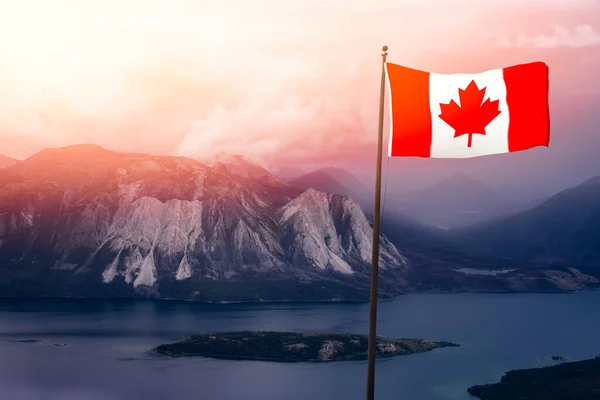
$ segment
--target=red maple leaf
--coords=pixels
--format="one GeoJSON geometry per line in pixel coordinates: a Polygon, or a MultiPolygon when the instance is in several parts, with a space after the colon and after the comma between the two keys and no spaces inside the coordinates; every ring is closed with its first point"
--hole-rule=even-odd
{"type": "Polygon", "coordinates": [[[483,102],[485,94],[486,88],[479,89],[474,81],[471,81],[465,90],[459,88],[460,107],[453,99],[449,104],[440,104],[441,110],[440,118],[455,130],[454,138],[467,134],[468,136],[468,147],[471,147],[473,134],[486,134],[486,126],[502,112],[498,108],[499,100],[490,101],[490,98],[483,102]]]}

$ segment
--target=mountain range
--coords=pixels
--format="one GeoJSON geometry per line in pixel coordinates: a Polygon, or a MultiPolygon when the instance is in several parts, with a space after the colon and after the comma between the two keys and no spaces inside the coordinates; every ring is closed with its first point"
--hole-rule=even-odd
{"type": "Polygon", "coordinates": [[[348,196],[358,203],[364,209],[368,209],[372,208],[373,200],[373,188],[369,188],[350,173],[340,168],[330,167],[325,167],[292,179],[288,181],[290,185],[306,190],[310,188],[330,193],[348,196]]]}
{"type": "MultiPolygon", "coordinates": [[[[386,192],[385,209],[407,216],[419,223],[433,228],[447,230],[465,227],[489,220],[511,215],[535,206],[544,201],[536,198],[514,198],[504,196],[483,182],[461,174],[454,174],[425,189],[398,193],[386,192]]],[[[350,173],[340,168],[322,168],[287,181],[292,185],[304,189],[311,188],[337,194],[347,195],[360,204],[364,210],[369,211],[373,209],[373,188],[369,187],[360,181],[350,173]]]]}
{"type": "Polygon", "coordinates": [[[533,200],[514,200],[503,195],[482,182],[461,174],[455,174],[425,189],[402,196],[398,196],[393,205],[397,210],[411,216],[422,223],[444,229],[454,229],[468,226],[491,219],[495,219],[510,215],[536,205],[533,200]]]}
{"type": "Polygon", "coordinates": [[[551,197],[538,206],[524,212],[500,220],[483,223],[457,232],[457,238],[465,246],[481,254],[492,254],[509,259],[531,268],[544,268],[551,266],[558,268],[574,268],[591,275],[600,276],[600,176],[588,180],[577,186],[563,191],[551,197]]]}
{"type": "MultiPolygon", "coordinates": [[[[373,229],[359,206],[347,197],[310,189],[304,191],[293,187],[259,166],[252,165],[240,157],[219,157],[209,166],[183,157],[160,157],[112,152],[96,146],[80,145],[42,151],[23,161],[0,171],[0,294],[15,296],[148,296],[214,301],[288,300],[303,299],[366,299],[368,294],[373,229]]],[[[409,262],[386,238],[382,237],[381,258],[382,296],[404,291],[409,262]]]]}
{"type": "MultiPolygon", "coordinates": [[[[327,168],[287,182],[241,156],[221,155],[204,164],[188,158],[113,152],[94,145],[78,145],[45,150],[0,170],[0,296],[150,297],[208,301],[324,300],[368,300],[372,243],[371,211],[361,207],[370,190],[345,170],[327,168]]],[[[578,290],[598,286],[598,239],[600,192],[596,179],[564,192],[528,211],[471,227],[448,231],[431,228],[387,205],[383,215],[380,264],[380,296],[387,297],[411,291],[545,291],[578,290]]]]}
{"type": "MultiPolygon", "coordinates": [[[[514,200],[505,198],[483,183],[462,175],[455,175],[421,192],[413,192],[406,203],[393,203],[388,198],[382,213],[382,231],[411,261],[409,282],[414,290],[451,290],[522,291],[575,290],[587,287],[597,287],[600,276],[600,242],[596,233],[600,228],[600,190],[595,190],[600,177],[589,180],[578,187],[566,190],[547,200],[531,199],[514,200]],[[450,231],[439,226],[442,220],[453,226],[450,231]]],[[[297,179],[307,188],[312,183],[325,191],[334,191],[356,197],[356,192],[343,185],[330,174],[320,170],[297,179]]],[[[372,204],[367,204],[366,215],[372,219],[372,204]]]]}

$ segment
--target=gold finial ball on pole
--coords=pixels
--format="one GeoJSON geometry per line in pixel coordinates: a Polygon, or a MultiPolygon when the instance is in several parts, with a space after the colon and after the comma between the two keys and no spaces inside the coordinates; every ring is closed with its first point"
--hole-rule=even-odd
{"type": "Polygon", "coordinates": [[[384,45],[382,48],[382,51],[385,52],[388,50],[388,46],[384,45]]]}

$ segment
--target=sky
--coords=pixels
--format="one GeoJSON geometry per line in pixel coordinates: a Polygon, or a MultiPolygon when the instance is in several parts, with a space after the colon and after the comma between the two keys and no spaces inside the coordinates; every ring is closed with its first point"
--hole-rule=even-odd
{"type": "Polygon", "coordinates": [[[521,153],[466,160],[391,159],[387,177],[398,188],[423,186],[452,173],[466,173],[507,191],[539,190],[549,192],[600,174],[599,139],[600,73],[600,0],[308,0],[296,1],[274,0],[100,0],[0,0],[0,94],[0,154],[23,159],[42,149],[80,143],[94,143],[113,150],[185,156],[203,160],[219,153],[241,154],[265,166],[298,166],[307,169],[323,165],[344,166],[369,183],[374,175],[377,119],[382,45],[389,46],[388,61],[414,68],[438,73],[478,72],[524,62],[545,61],[550,67],[551,146],[521,153]]]}

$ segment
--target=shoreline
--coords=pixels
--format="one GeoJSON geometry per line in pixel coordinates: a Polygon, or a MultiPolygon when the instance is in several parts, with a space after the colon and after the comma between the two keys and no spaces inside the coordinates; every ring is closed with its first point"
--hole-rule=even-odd
{"type": "Polygon", "coordinates": [[[504,373],[500,380],[492,383],[478,384],[468,387],[467,391],[473,398],[492,400],[533,400],[554,398],[555,394],[557,400],[576,399],[588,399],[597,398],[597,388],[600,381],[600,354],[589,358],[566,362],[561,362],[557,364],[541,367],[509,370],[504,373]]]}
{"type": "MultiPolygon", "coordinates": [[[[211,305],[228,305],[232,304],[241,305],[246,304],[250,305],[269,304],[369,304],[369,300],[354,299],[304,300],[251,300],[229,301],[215,301],[184,299],[141,296],[113,297],[86,297],[64,296],[0,296],[0,302],[4,300],[46,300],[50,299],[59,300],[92,300],[96,301],[101,300],[108,301],[112,300],[127,301],[150,301],[179,303],[189,303],[211,305]]],[[[593,292],[600,291],[600,288],[584,288],[586,289],[572,290],[527,291],[487,291],[483,290],[479,291],[467,290],[462,291],[444,290],[410,291],[387,297],[378,299],[378,303],[383,303],[390,302],[400,297],[408,295],[418,295],[422,294],[435,295],[460,294],[495,294],[499,295],[520,294],[541,294],[564,295],[585,292],[593,292]]]]}

